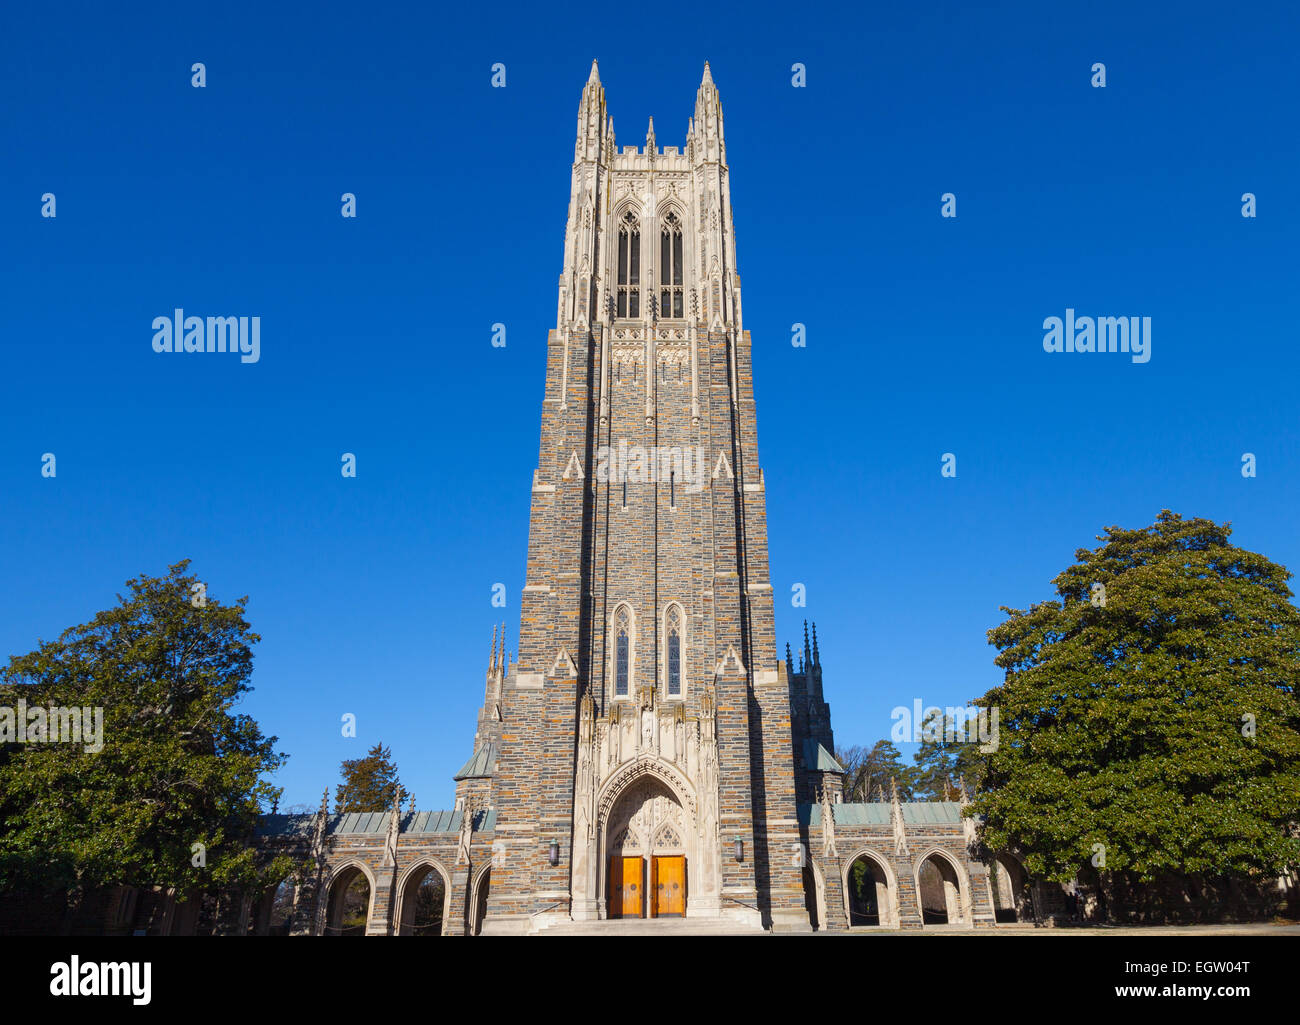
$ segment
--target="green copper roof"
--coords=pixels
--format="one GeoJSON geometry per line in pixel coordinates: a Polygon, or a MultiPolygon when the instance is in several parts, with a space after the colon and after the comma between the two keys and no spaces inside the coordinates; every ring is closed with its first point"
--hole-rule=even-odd
{"type": "Polygon", "coordinates": [[[955,802],[910,802],[901,804],[905,824],[962,824],[961,804],[955,802]]]}
{"type": "Polygon", "coordinates": [[[476,749],[471,757],[453,778],[455,780],[490,777],[495,774],[497,763],[497,750],[495,744],[489,743],[476,749]]]}
{"type": "MultiPolygon", "coordinates": [[[[839,803],[832,806],[836,826],[889,826],[892,820],[891,804],[887,802],[839,803]]],[[[958,802],[900,802],[903,821],[909,825],[943,824],[960,825],[962,821],[961,806],[958,802]]],[[[799,806],[799,819],[802,824],[816,827],[821,825],[821,808],[819,804],[799,806]]]]}
{"type": "MultiPolygon", "coordinates": [[[[461,810],[403,813],[399,825],[400,834],[423,834],[454,833],[460,830],[463,817],[461,810]]],[[[329,816],[326,826],[327,834],[359,834],[382,835],[387,833],[391,812],[366,812],[329,816]]],[[[260,815],[256,831],[258,836],[279,836],[309,838],[314,834],[315,814],[285,815],[260,815]]],[[[495,828],[495,809],[477,812],[475,824],[476,831],[491,830],[495,828]]]]}
{"type": "Polygon", "coordinates": [[[803,744],[804,764],[806,768],[837,773],[845,774],[846,770],[842,766],[825,747],[809,739],[803,744]]]}

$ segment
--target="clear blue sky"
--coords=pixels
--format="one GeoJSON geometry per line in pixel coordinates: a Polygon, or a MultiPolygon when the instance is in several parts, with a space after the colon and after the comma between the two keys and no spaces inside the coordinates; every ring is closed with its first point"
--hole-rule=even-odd
{"type": "Polygon", "coordinates": [[[845,5],[690,6],[680,21],[614,5],[310,5],[289,16],[264,3],[8,8],[0,19],[0,249],[4,395],[0,426],[0,655],[24,652],[111,603],[127,578],[188,557],[218,599],[246,594],[260,644],[248,709],[289,753],[283,805],[317,801],[344,759],[385,741],[424,809],[451,805],[451,774],[468,756],[494,619],[507,618],[514,643],[539,426],[546,331],[553,326],[578,96],[597,56],[620,144],[641,144],[651,114],[660,145],[682,144],[705,58],[723,100],[747,324],[753,335],[761,462],[766,473],[778,636],[795,641],[805,612],[788,604],[791,584],[806,584],[840,744],[885,737],[894,705],[964,702],[1000,679],[985,637],[999,610],[1050,597],[1049,580],[1107,525],[1147,526],[1162,508],[1234,522],[1236,543],[1299,567],[1300,428],[1297,424],[1297,18],[1294,5],[845,5]],[[197,314],[260,315],[262,360],[154,354],[150,321],[178,306],[197,314]],[[1044,353],[1042,321],[1070,307],[1082,314],[1151,316],[1153,358],[1044,353]],[[343,712],[359,716],[358,739],[339,736],[343,712]],[[940,219],[941,193],[956,193],[957,219],[940,219]],[[341,193],[358,196],[358,219],[340,217],[341,193]],[[359,456],[355,481],[338,472],[343,451],[359,456]],[[192,62],[207,63],[207,88],[190,87],[192,62]],[[489,605],[494,582],[507,585],[505,614],[489,605]],[[957,454],[957,478],[940,477],[941,453],[957,454]],[[1089,87],[1093,62],[1107,64],[1107,88],[1089,87]],[[1242,192],[1258,196],[1258,218],[1240,216],[1242,192]],[[58,478],[41,479],[43,452],[56,453],[58,478]],[[791,323],[807,324],[807,348],[790,346],[791,323]],[[507,65],[506,89],[489,87],[493,62],[507,65]],[[1242,452],[1257,454],[1258,477],[1241,477],[1242,452]],[[790,87],[793,62],[807,65],[807,88],[790,87]],[[493,322],[507,324],[507,347],[490,347],[493,322]],[[57,218],[39,216],[44,192],[57,195],[57,218]]]}

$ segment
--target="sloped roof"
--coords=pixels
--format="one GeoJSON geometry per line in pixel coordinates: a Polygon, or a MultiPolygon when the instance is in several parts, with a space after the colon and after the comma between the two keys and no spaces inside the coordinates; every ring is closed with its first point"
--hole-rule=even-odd
{"type": "Polygon", "coordinates": [[[963,819],[961,812],[961,804],[957,802],[908,802],[901,805],[905,824],[961,824],[963,819]]]}
{"type": "Polygon", "coordinates": [[[846,770],[825,747],[812,740],[806,740],[803,745],[803,756],[804,766],[809,769],[846,774],[846,770]]]}
{"type": "Polygon", "coordinates": [[[297,836],[310,838],[316,815],[310,814],[267,814],[259,816],[255,832],[259,836],[297,836]]]}
{"type": "MultiPolygon", "coordinates": [[[[463,819],[461,810],[402,813],[398,831],[403,834],[433,834],[459,832],[463,819]]],[[[365,812],[329,816],[326,825],[326,834],[360,834],[381,835],[387,833],[391,812],[365,812]]],[[[309,838],[313,835],[315,814],[283,815],[260,815],[255,833],[259,836],[275,836],[309,838]]],[[[491,830],[495,828],[495,809],[477,812],[475,826],[476,831],[491,830]]]]}
{"type": "MultiPolygon", "coordinates": [[[[959,826],[962,822],[961,805],[956,802],[900,802],[903,822],[908,825],[946,824],[959,826]]],[[[887,802],[839,803],[832,806],[836,826],[889,826],[892,820],[891,804],[887,802]]],[[[814,804],[799,806],[799,818],[802,825],[821,826],[821,805],[814,804]]]]}
{"type": "Polygon", "coordinates": [[[495,744],[487,743],[476,749],[471,757],[453,778],[457,781],[469,778],[489,778],[493,776],[496,770],[497,762],[497,749],[495,744]]]}

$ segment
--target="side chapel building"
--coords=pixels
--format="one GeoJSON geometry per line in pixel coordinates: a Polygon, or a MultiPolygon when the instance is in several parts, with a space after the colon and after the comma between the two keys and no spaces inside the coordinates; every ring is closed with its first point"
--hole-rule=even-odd
{"type": "MultiPolygon", "coordinates": [[[[1030,888],[1014,859],[973,860],[973,825],[956,802],[906,803],[884,794],[874,803],[845,803],[814,628],[796,671],[788,644],[779,658],[768,559],[765,480],[757,442],[750,334],[744,329],[722,105],[707,63],[683,147],[658,145],[652,118],[643,146],[618,146],[595,61],[580,100],[555,328],[549,332],[539,454],[531,485],[530,530],[517,659],[495,637],[471,756],[456,777],[455,809],[443,812],[392,811],[368,814],[265,817],[258,845],[315,855],[317,873],[294,883],[289,932],[322,935],[343,932],[344,893],[364,880],[366,936],[414,933],[417,889],[431,880],[439,884],[442,934],[514,934],[608,929],[607,920],[673,918],[705,931],[805,931],[854,927],[919,928],[928,921],[979,927],[1027,913],[1030,888]]],[[[242,903],[235,931],[266,931],[273,904],[271,895],[242,903]]]]}

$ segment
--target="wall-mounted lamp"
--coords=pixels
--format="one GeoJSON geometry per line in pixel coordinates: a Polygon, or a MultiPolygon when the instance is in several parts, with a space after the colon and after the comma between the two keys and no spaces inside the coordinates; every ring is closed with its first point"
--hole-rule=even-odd
{"type": "Polygon", "coordinates": [[[744,844],[742,838],[737,838],[734,843],[734,856],[736,862],[742,862],[744,859],[744,844]]]}
{"type": "Polygon", "coordinates": [[[549,846],[549,864],[552,866],[558,866],[560,854],[558,841],[552,840],[549,846]]]}

